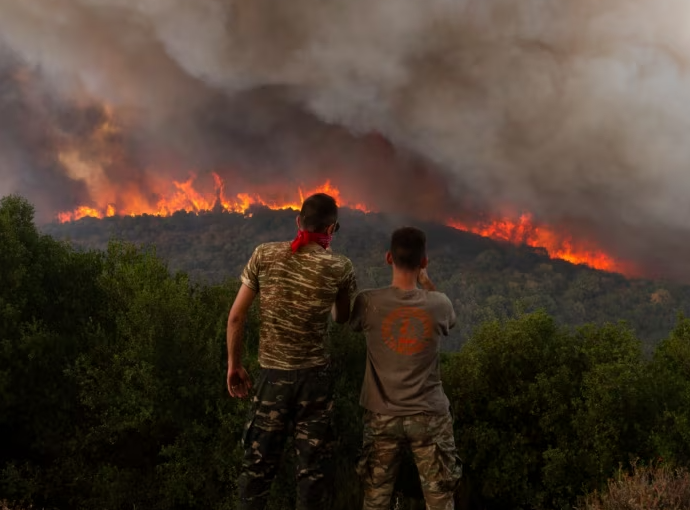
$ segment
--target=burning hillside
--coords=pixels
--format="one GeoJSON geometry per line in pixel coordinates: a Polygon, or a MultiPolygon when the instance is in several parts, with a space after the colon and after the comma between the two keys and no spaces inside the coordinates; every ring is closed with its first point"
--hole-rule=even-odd
{"type": "MultiPolygon", "coordinates": [[[[276,189],[250,193],[244,192],[231,196],[227,194],[225,183],[221,177],[213,173],[214,189],[210,192],[202,192],[195,188],[195,178],[191,177],[182,183],[174,181],[169,194],[163,194],[152,204],[142,204],[141,197],[137,194],[133,197],[123,196],[115,203],[110,203],[97,207],[80,206],[73,211],[58,213],[59,222],[73,221],[86,217],[98,218],[127,215],[134,216],[144,214],[168,216],[177,211],[195,212],[214,211],[245,213],[253,206],[259,205],[272,209],[299,209],[304,198],[314,193],[323,192],[335,197],[340,206],[367,212],[376,211],[372,206],[355,201],[348,201],[329,180],[321,186],[306,190],[299,188],[293,191],[276,189]]],[[[634,271],[631,265],[616,260],[602,251],[589,247],[585,243],[574,241],[570,235],[556,232],[553,228],[536,225],[526,213],[516,221],[508,219],[497,219],[493,221],[471,224],[449,219],[446,224],[454,228],[471,232],[494,239],[546,249],[551,257],[565,260],[575,264],[584,264],[596,269],[632,275],[634,271]]]]}
{"type": "MultiPolygon", "coordinates": [[[[114,170],[125,170],[131,176],[131,170],[122,166],[132,163],[126,151],[127,129],[111,107],[95,108],[99,113],[90,130],[80,137],[64,142],[58,151],[58,161],[73,180],[84,184],[89,194],[89,203],[80,205],[71,210],[57,212],[57,218],[61,223],[87,217],[134,216],[144,214],[168,216],[177,211],[198,212],[211,210],[243,213],[255,204],[274,209],[299,209],[304,197],[317,192],[324,192],[333,195],[341,206],[368,212],[384,210],[409,213],[423,220],[432,219],[458,229],[472,232],[494,239],[546,249],[552,257],[604,270],[632,274],[632,267],[619,261],[585,239],[575,240],[570,234],[536,223],[529,214],[523,214],[516,219],[505,217],[486,218],[471,211],[461,219],[448,211],[462,211],[451,204],[436,203],[443,195],[430,177],[428,168],[418,163],[407,185],[415,189],[417,198],[425,195],[431,198],[431,203],[393,203],[388,196],[389,189],[376,189],[367,200],[352,199],[363,191],[356,182],[349,187],[349,193],[341,193],[341,184],[333,185],[333,178],[327,177],[323,183],[308,187],[287,184],[282,176],[262,182],[248,180],[246,174],[252,172],[225,171],[226,179],[216,172],[206,173],[203,177],[193,174],[182,180],[168,179],[169,171],[155,170],[146,173],[146,179],[121,178],[114,170]]],[[[368,155],[377,154],[372,163],[372,172],[383,171],[384,177],[393,175],[390,167],[395,165],[396,156],[393,148],[384,137],[377,135],[362,142],[368,155]]],[[[347,168],[333,174],[342,174],[355,169],[347,168]]],[[[346,182],[348,177],[340,175],[340,180],[346,182]]],[[[315,173],[307,171],[305,177],[315,173]]]]}
{"type": "Polygon", "coordinates": [[[322,2],[299,0],[282,5],[266,0],[211,0],[163,2],[0,0],[0,194],[21,193],[36,204],[39,221],[68,220],[87,215],[171,214],[176,210],[242,210],[252,203],[278,208],[299,203],[299,196],[327,184],[338,190],[343,205],[437,221],[506,241],[544,247],[552,256],[609,270],[690,279],[688,229],[690,181],[686,167],[690,149],[683,141],[690,133],[690,39],[686,32],[690,6],[685,0],[568,0],[544,7],[542,0],[401,1],[373,6],[365,0],[322,2]]]}

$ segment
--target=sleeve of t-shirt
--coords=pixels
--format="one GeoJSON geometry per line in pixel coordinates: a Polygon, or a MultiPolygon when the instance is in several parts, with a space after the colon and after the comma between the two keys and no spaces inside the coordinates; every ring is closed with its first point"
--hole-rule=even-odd
{"type": "Polygon", "coordinates": [[[259,270],[261,259],[261,246],[258,246],[254,251],[249,261],[243,271],[240,278],[241,282],[254,291],[259,293],[259,270]]]}
{"type": "Polygon", "coordinates": [[[450,299],[448,299],[449,313],[449,330],[455,327],[457,318],[454,309],[453,305],[450,299]]]}
{"type": "Polygon", "coordinates": [[[359,293],[354,300],[352,311],[349,322],[350,328],[354,331],[358,332],[363,330],[364,324],[364,320],[366,308],[366,297],[364,293],[359,293]]]}
{"type": "Polygon", "coordinates": [[[339,290],[346,290],[348,293],[351,307],[352,307],[357,293],[358,288],[357,286],[356,277],[352,263],[348,261],[343,279],[341,281],[339,286],[339,290]]]}

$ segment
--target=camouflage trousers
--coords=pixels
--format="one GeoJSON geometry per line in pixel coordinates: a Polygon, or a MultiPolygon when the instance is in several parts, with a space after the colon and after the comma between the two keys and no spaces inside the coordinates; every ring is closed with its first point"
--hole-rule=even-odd
{"type": "Polygon", "coordinates": [[[403,448],[409,447],[416,463],[426,504],[427,510],[454,510],[454,495],[462,474],[462,463],[456,453],[452,425],[453,421],[450,413],[443,415],[418,414],[407,416],[392,416],[366,411],[364,419],[364,431],[363,452],[357,467],[358,474],[362,477],[364,488],[364,510],[389,510],[391,498],[400,467],[403,448]]]}
{"type": "Polygon", "coordinates": [[[308,369],[292,370],[262,369],[256,383],[250,416],[245,428],[243,439],[244,453],[243,468],[238,481],[240,502],[238,509],[243,510],[265,509],[267,503],[271,484],[277,473],[288,435],[292,434],[295,448],[297,467],[296,473],[298,508],[307,510],[327,508],[332,491],[331,481],[332,433],[331,423],[333,410],[332,379],[329,367],[322,366],[308,369]]]}

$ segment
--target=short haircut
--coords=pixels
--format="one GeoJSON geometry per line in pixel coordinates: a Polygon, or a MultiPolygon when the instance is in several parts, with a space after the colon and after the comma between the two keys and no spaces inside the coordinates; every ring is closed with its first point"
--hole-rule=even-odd
{"type": "Polygon", "coordinates": [[[391,237],[391,242],[390,249],[395,266],[412,271],[421,268],[422,262],[426,255],[426,234],[421,230],[414,227],[403,227],[394,231],[391,237]]]}
{"type": "Polygon", "coordinates": [[[330,226],[338,222],[338,207],[334,198],[324,193],[318,193],[307,197],[304,201],[300,212],[300,216],[302,227],[306,231],[319,233],[324,231],[330,226]]]}

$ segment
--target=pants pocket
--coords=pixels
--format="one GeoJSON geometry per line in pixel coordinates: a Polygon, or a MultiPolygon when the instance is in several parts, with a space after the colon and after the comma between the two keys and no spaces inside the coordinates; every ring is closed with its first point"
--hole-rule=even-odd
{"type": "Polygon", "coordinates": [[[256,420],[256,413],[265,395],[265,389],[267,382],[267,372],[265,369],[261,369],[254,385],[254,395],[248,412],[247,417],[241,438],[241,443],[243,448],[246,448],[246,443],[249,431],[253,427],[256,420]]]}
{"type": "Polygon", "coordinates": [[[463,471],[463,462],[456,449],[454,443],[447,438],[437,437],[435,444],[437,463],[440,469],[439,478],[435,481],[437,485],[436,489],[443,492],[454,492],[457,488],[460,482],[463,471]]]}

